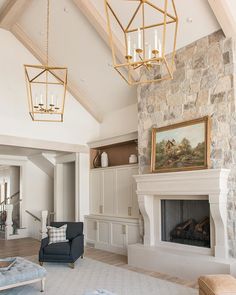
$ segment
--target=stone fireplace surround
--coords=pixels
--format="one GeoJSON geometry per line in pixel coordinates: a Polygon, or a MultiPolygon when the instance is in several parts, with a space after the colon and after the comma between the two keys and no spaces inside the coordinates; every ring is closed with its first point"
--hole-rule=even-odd
{"type": "Polygon", "coordinates": [[[227,213],[228,177],[230,171],[225,169],[209,169],[205,170],[188,171],[171,173],[150,174],[146,174],[134,176],[137,183],[137,192],[140,210],[144,219],[144,244],[130,245],[128,249],[128,261],[129,265],[146,269],[165,273],[186,279],[196,279],[202,274],[225,273],[236,274],[236,260],[228,258],[227,213]],[[211,220],[211,249],[187,245],[184,245],[162,241],[161,236],[161,199],[209,200],[211,220]]]}

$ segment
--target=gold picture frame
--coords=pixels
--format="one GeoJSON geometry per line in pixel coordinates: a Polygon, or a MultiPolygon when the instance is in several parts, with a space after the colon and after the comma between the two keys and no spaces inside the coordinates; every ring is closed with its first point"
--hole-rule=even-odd
{"type": "Polygon", "coordinates": [[[164,127],[152,129],[152,141],[151,164],[151,172],[155,173],[180,171],[208,169],[209,168],[210,160],[210,131],[211,121],[209,116],[205,116],[205,117],[184,122],[164,127]]]}

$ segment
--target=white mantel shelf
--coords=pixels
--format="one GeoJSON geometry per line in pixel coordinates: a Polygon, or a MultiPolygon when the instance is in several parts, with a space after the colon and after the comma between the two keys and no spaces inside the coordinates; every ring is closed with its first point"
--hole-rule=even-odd
{"type": "Polygon", "coordinates": [[[148,174],[138,175],[134,176],[137,183],[137,194],[145,194],[178,195],[183,195],[187,194],[192,195],[207,195],[221,192],[228,193],[227,182],[230,170],[224,169],[204,169],[206,170],[183,171],[179,172],[165,173],[148,174]]]}
{"type": "Polygon", "coordinates": [[[128,251],[128,261],[131,266],[163,272],[163,271],[176,276],[189,279],[195,279],[202,274],[221,273],[234,273],[236,270],[236,259],[234,264],[228,256],[227,215],[228,179],[230,170],[224,169],[207,169],[203,170],[185,171],[178,172],[138,175],[134,176],[137,184],[137,191],[139,207],[144,219],[144,244],[130,245],[128,251]],[[161,200],[165,199],[198,200],[208,200],[210,206],[211,228],[211,249],[162,241],[161,232],[161,200]],[[201,266],[196,267],[196,262],[201,260],[201,266]],[[193,263],[190,262],[193,258],[193,263]]]}

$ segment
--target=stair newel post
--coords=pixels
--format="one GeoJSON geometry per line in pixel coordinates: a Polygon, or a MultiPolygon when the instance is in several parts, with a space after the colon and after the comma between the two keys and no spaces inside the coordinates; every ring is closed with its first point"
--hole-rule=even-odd
{"type": "Polygon", "coordinates": [[[9,236],[13,234],[13,205],[11,204],[6,204],[5,207],[6,215],[5,230],[5,234],[7,240],[9,236]]]}
{"type": "Polygon", "coordinates": [[[42,211],[41,212],[41,239],[45,239],[43,238],[47,237],[47,227],[48,211],[46,210],[42,211]]]}

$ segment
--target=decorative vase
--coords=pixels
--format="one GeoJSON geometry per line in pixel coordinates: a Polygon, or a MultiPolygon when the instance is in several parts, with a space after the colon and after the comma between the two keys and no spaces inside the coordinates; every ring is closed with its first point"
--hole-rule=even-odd
{"type": "Polygon", "coordinates": [[[99,168],[101,165],[101,152],[102,151],[98,150],[96,155],[93,161],[93,167],[95,168],[99,168]]]}
{"type": "Polygon", "coordinates": [[[129,158],[129,163],[132,164],[138,163],[137,162],[138,160],[136,155],[135,154],[131,154],[129,158]]]}
{"type": "Polygon", "coordinates": [[[101,155],[101,165],[103,168],[108,167],[108,156],[106,152],[103,152],[101,155]]]}

